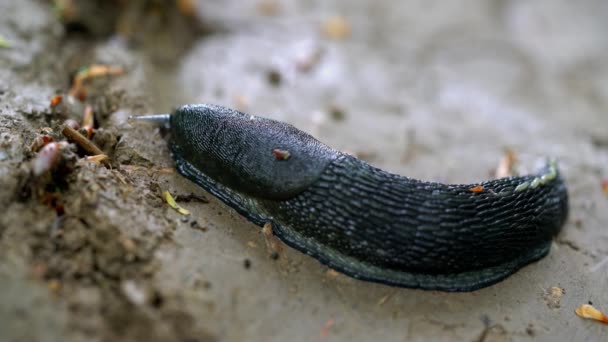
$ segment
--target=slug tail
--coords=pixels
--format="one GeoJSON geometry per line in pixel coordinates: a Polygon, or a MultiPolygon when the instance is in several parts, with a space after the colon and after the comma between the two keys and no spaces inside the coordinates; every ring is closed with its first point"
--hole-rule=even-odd
{"type": "Polygon", "coordinates": [[[131,116],[128,118],[129,122],[137,121],[144,122],[148,122],[156,124],[161,126],[164,128],[170,128],[170,114],[153,114],[151,115],[135,116],[131,116]]]}

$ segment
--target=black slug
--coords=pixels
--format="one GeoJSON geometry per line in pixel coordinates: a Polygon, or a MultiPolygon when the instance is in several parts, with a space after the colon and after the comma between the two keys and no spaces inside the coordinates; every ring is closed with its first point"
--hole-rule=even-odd
{"type": "Polygon", "coordinates": [[[171,129],[170,148],[178,172],[199,185],[257,225],[272,223],[274,234],[287,244],[315,258],[332,268],[355,278],[403,287],[448,291],[472,291],[498,282],[524,266],[545,256],[549,251],[552,237],[557,234],[566,219],[568,210],[567,190],[554,162],[550,162],[535,175],[498,179],[471,185],[450,185],[421,181],[393,174],[374,167],[352,156],[335,150],[288,124],[243,113],[215,105],[186,105],[171,114],[144,116],[137,119],[160,122],[171,129]]]}

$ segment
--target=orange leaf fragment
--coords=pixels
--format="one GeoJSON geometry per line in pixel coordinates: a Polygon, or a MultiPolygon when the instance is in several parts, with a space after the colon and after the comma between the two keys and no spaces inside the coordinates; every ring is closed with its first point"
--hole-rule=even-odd
{"type": "Polygon", "coordinates": [[[480,186],[476,186],[469,189],[470,192],[477,193],[482,192],[484,190],[484,186],[478,185],[480,186]]]}
{"type": "Polygon", "coordinates": [[[109,65],[95,64],[90,66],[79,71],[74,78],[72,86],[69,92],[70,95],[77,98],[82,101],[86,98],[86,92],[84,86],[85,81],[89,80],[93,78],[104,76],[115,76],[124,74],[124,69],[121,67],[109,65]]]}
{"type": "Polygon", "coordinates": [[[604,179],[603,181],[602,179],[601,185],[602,189],[604,193],[604,194],[608,195],[608,179],[604,179]]]}
{"type": "Polygon", "coordinates": [[[350,24],[347,19],[341,16],[333,16],[324,22],[323,27],[323,32],[325,36],[332,39],[339,40],[343,39],[349,36],[351,32],[351,28],[350,24]]]}
{"type": "Polygon", "coordinates": [[[273,149],[273,153],[277,160],[287,160],[289,159],[291,155],[290,155],[289,151],[277,149],[273,149]]]}
{"type": "Polygon", "coordinates": [[[62,102],[63,98],[61,95],[56,95],[51,98],[50,105],[51,108],[55,108],[57,106],[62,102]]]}
{"type": "Polygon", "coordinates": [[[591,305],[587,304],[584,304],[577,308],[575,312],[579,316],[583,318],[595,320],[608,324],[608,316],[603,313],[591,305]]]}

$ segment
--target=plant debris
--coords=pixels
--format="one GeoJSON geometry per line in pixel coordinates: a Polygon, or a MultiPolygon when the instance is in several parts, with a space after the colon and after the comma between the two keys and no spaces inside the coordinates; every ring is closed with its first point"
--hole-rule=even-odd
{"type": "Polygon", "coordinates": [[[0,48],[10,48],[12,47],[11,43],[2,36],[0,34],[0,48]]]}
{"type": "Polygon", "coordinates": [[[575,311],[578,316],[586,319],[590,319],[602,322],[603,323],[608,324],[608,316],[591,305],[589,304],[585,304],[578,307],[575,311]]]}
{"type": "Polygon", "coordinates": [[[331,318],[327,320],[320,331],[319,336],[319,341],[325,341],[326,338],[329,333],[330,328],[335,324],[335,319],[331,318]]]}
{"type": "Polygon", "coordinates": [[[336,15],[329,18],[323,23],[322,30],[325,36],[332,39],[336,40],[340,40],[345,38],[349,36],[351,32],[351,28],[350,24],[347,19],[341,16],[336,15]]]}
{"type": "Polygon", "coordinates": [[[62,103],[63,99],[63,96],[59,95],[55,95],[57,96],[53,96],[50,101],[50,106],[51,108],[55,108],[57,106],[62,103]]]}
{"type": "Polygon", "coordinates": [[[473,187],[469,189],[469,191],[475,193],[479,193],[484,191],[484,186],[480,185],[473,187]]]}
{"type": "Polygon", "coordinates": [[[516,175],[515,168],[517,161],[517,156],[513,150],[509,148],[507,148],[496,169],[495,174],[495,178],[501,178],[510,177],[516,175]]]}
{"type": "Polygon", "coordinates": [[[176,0],[176,3],[178,11],[182,14],[189,17],[194,17],[196,14],[196,5],[194,1],[195,0],[176,0]]]}
{"type": "MultiPolygon", "coordinates": [[[[91,156],[102,155],[104,154],[96,145],[80,133],[68,125],[64,125],[62,132],[65,137],[69,140],[72,141],[82,148],[87,153],[91,156]]],[[[105,165],[109,166],[109,162],[104,159],[100,161],[105,165]]]]}
{"type": "Polygon", "coordinates": [[[106,76],[116,76],[124,74],[124,69],[121,67],[108,65],[98,64],[93,64],[78,71],[74,77],[71,88],[69,92],[69,95],[82,101],[86,99],[85,83],[91,79],[106,76]]]}
{"type": "Polygon", "coordinates": [[[85,161],[88,161],[98,163],[98,164],[108,159],[108,156],[104,154],[98,154],[100,155],[89,156],[85,156],[85,161]]]}
{"type": "Polygon", "coordinates": [[[168,191],[163,191],[163,195],[167,203],[170,207],[174,209],[178,212],[183,215],[189,215],[190,213],[189,211],[178,205],[174,198],[173,197],[168,191]]]}
{"type": "Polygon", "coordinates": [[[262,15],[269,16],[274,16],[280,13],[281,9],[281,7],[278,1],[276,0],[261,0],[257,2],[256,7],[257,12],[262,15]]]}
{"type": "Polygon", "coordinates": [[[268,251],[272,259],[278,259],[282,248],[280,243],[278,239],[274,236],[273,232],[272,223],[268,222],[263,227],[262,231],[268,251]]]}
{"type": "Polygon", "coordinates": [[[378,306],[382,306],[383,305],[390,299],[394,297],[397,293],[397,291],[391,291],[390,293],[386,295],[379,299],[379,300],[377,303],[378,306]]]}
{"type": "Polygon", "coordinates": [[[288,160],[291,156],[291,154],[286,150],[277,149],[273,149],[273,153],[276,159],[281,161],[288,160]]]}
{"type": "Polygon", "coordinates": [[[564,289],[556,286],[552,286],[549,290],[545,290],[545,295],[544,297],[546,305],[551,309],[559,309],[561,306],[560,302],[562,297],[566,293],[564,289]]]}
{"type": "Polygon", "coordinates": [[[94,118],[93,107],[89,104],[87,104],[84,111],[82,123],[80,131],[83,135],[90,139],[93,136],[94,132],[94,118]]]}

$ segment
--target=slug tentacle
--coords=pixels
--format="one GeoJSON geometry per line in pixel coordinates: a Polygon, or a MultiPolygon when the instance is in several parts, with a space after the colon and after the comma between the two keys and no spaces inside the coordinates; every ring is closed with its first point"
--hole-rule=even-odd
{"type": "Polygon", "coordinates": [[[129,121],[138,121],[154,123],[164,127],[165,128],[170,128],[170,114],[153,114],[151,115],[136,116],[132,116],[128,117],[129,121]]]}
{"type": "Polygon", "coordinates": [[[406,287],[450,291],[469,291],[493,284],[548,253],[551,239],[561,228],[566,219],[568,210],[567,190],[554,161],[550,162],[536,175],[498,179],[471,185],[450,185],[421,181],[389,173],[324,145],[309,135],[287,124],[242,113],[214,105],[197,105],[180,107],[170,118],[172,155],[178,171],[259,226],[271,221],[274,234],[289,245],[316,258],[330,267],[356,278],[406,287]]]}

